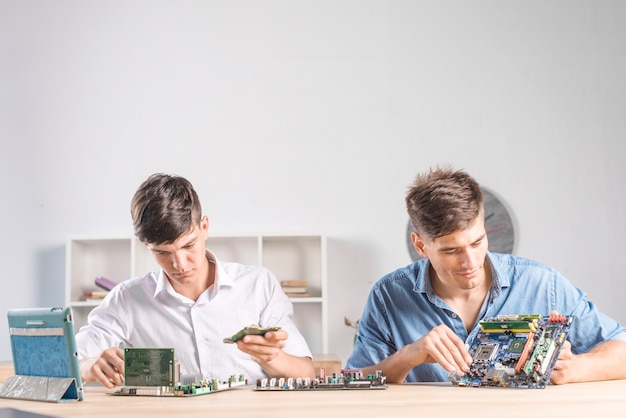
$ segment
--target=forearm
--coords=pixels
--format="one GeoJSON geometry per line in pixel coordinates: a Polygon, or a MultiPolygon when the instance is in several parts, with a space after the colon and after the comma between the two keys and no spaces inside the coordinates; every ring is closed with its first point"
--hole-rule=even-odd
{"type": "Polygon", "coordinates": [[[403,383],[409,373],[417,364],[413,364],[413,356],[409,355],[409,349],[407,345],[401,349],[390,356],[386,358],[376,365],[363,368],[362,369],[364,375],[373,374],[379,370],[385,374],[387,382],[392,383],[403,383]]]}
{"type": "Polygon", "coordinates": [[[79,360],[79,366],[81,375],[81,379],[85,382],[91,382],[96,381],[91,372],[91,368],[95,362],[99,357],[93,357],[91,358],[84,358],[79,360]]]}
{"type": "Polygon", "coordinates": [[[311,358],[307,357],[299,357],[288,354],[281,350],[278,355],[268,362],[259,362],[264,371],[271,377],[290,377],[294,378],[305,377],[315,378],[315,369],[311,358]]]}
{"type": "Polygon", "coordinates": [[[626,378],[626,342],[612,340],[599,344],[587,353],[578,355],[575,369],[571,371],[570,383],[581,382],[621,379],[626,378]]]}

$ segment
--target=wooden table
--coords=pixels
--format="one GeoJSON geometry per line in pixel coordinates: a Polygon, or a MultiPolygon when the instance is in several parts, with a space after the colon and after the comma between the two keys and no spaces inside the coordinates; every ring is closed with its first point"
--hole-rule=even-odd
{"type": "Polygon", "coordinates": [[[626,417],[626,380],[614,381],[550,386],[545,389],[466,388],[453,386],[449,383],[437,384],[417,384],[391,385],[385,390],[365,390],[274,392],[254,391],[252,386],[236,388],[231,390],[201,396],[185,398],[129,397],[110,396],[111,391],[100,386],[86,386],[84,402],[52,403],[6,399],[0,399],[0,409],[9,408],[57,417],[112,417],[119,418],[148,416],[152,418],[181,416],[190,417],[298,417],[433,417],[483,418],[496,416],[533,418],[554,417],[626,417]]]}

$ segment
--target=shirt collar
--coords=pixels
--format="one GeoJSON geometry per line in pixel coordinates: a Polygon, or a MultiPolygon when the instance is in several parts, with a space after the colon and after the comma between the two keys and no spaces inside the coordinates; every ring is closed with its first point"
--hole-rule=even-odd
{"type": "Polygon", "coordinates": [[[161,292],[169,288],[171,288],[171,285],[167,279],[162,268],[161,268],[158,273],[157,277],[156,278],[156,286],[154,294],[155,297],[161,292]]]}
{"type": "Polygon", "coordinates": [[[228,274],[225,270],[223,265],[211,251],[207,250],[207,258],[215,263],[216,269],[216,273],[215,282],[213,287],[217,288],[224,287],[231,287],[234,285],[234,281],[228,274]]]}
{"type": "MultiPolygon", "coordinates": [[[[222,264],[212,252],[207,249],[206,252],[206,257],[210,263],[214,263],[216,267],[216,275],[214,284],[209,289],[211,296],[216,295],[220,287],[232,287],[235,283],[225,270],[222,264]]],[[[176,292],[162,269],[160,269],[157,276],[154,297],[155,297],[160,293],[164,291],[176,297],[184,297],[176,292]]]]}
{"type": "Polygon", "coordinates": [[[213,253],[207,250],[207,257],[209,261],[215,263],[216,270],[215,271],[215,279],[214,283],[205,293],[202,297],[207,296],[209,301],[215,298],[219,292],[221,288],[234,286],[234,281],[228,274],[225,270],[223,265],[218,260],[213,253]]]}
{"type": "Polygon", "coordinates": [[[498,296],[502,293],[502,288],[509,287],[510,285],[510,278],[508,274],[506,274],[503,264],[499,262],[499,259],[490,252],[488,250],[487,254],[486,259],[489,264],[491,269],[492,279],[492,285],[491,289],[492,297],[494,298],[498,296]]]}
{"type": "Polygon", "coordinates": [[[422,259],[415,262],[411,267],[414,271],[417,270],[416,282],[413,291],[421,293],[428,293],[428,289],[431,289],[429,273],[430,263],[429,259],[422,259]]]}

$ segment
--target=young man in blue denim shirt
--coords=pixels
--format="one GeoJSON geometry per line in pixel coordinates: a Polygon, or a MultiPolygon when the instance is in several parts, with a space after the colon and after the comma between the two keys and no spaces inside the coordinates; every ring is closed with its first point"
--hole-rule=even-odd
{"type": "Polygon", "coordinates": [[[586,299],[586,294],[574,286],[556,270],[531,260],[489,252],[484,220],[482,192],[477,182],[465,172],[444,168],[438,168],[417,176],[406,197],[407,209],[416,232],[411,235],[413,247],[424,258],[384,276],[372,288],[359,324],[358,338],[347,364],[347,368],[362,368],[366,374],[382,369],[389,382],[420,381],[447,381],[449,373],[455,371],[461,375],[468,369],[472,359],[467,350],[478,333],[480,320],[504,314],[537,313],[547,316],[552,311],[575,317],[551,377],[551,382],[557,384],[626,378],[626,329],[613,319],[600,312],[596,306],[586,299]]]}

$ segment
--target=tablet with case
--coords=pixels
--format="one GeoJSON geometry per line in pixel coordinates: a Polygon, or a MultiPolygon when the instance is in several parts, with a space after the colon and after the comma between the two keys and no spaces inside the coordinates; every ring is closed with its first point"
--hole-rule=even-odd
{"type": "Polygon", "coordinates": [[[9,378],[0,391],[0,397],[57,402],[83,400],[84,396],[77,351],[72,311],[70,307],[53,307],[51,308],[34,308],[10,309],[7,313],[14,370],[14,375],[9,378]]]}

